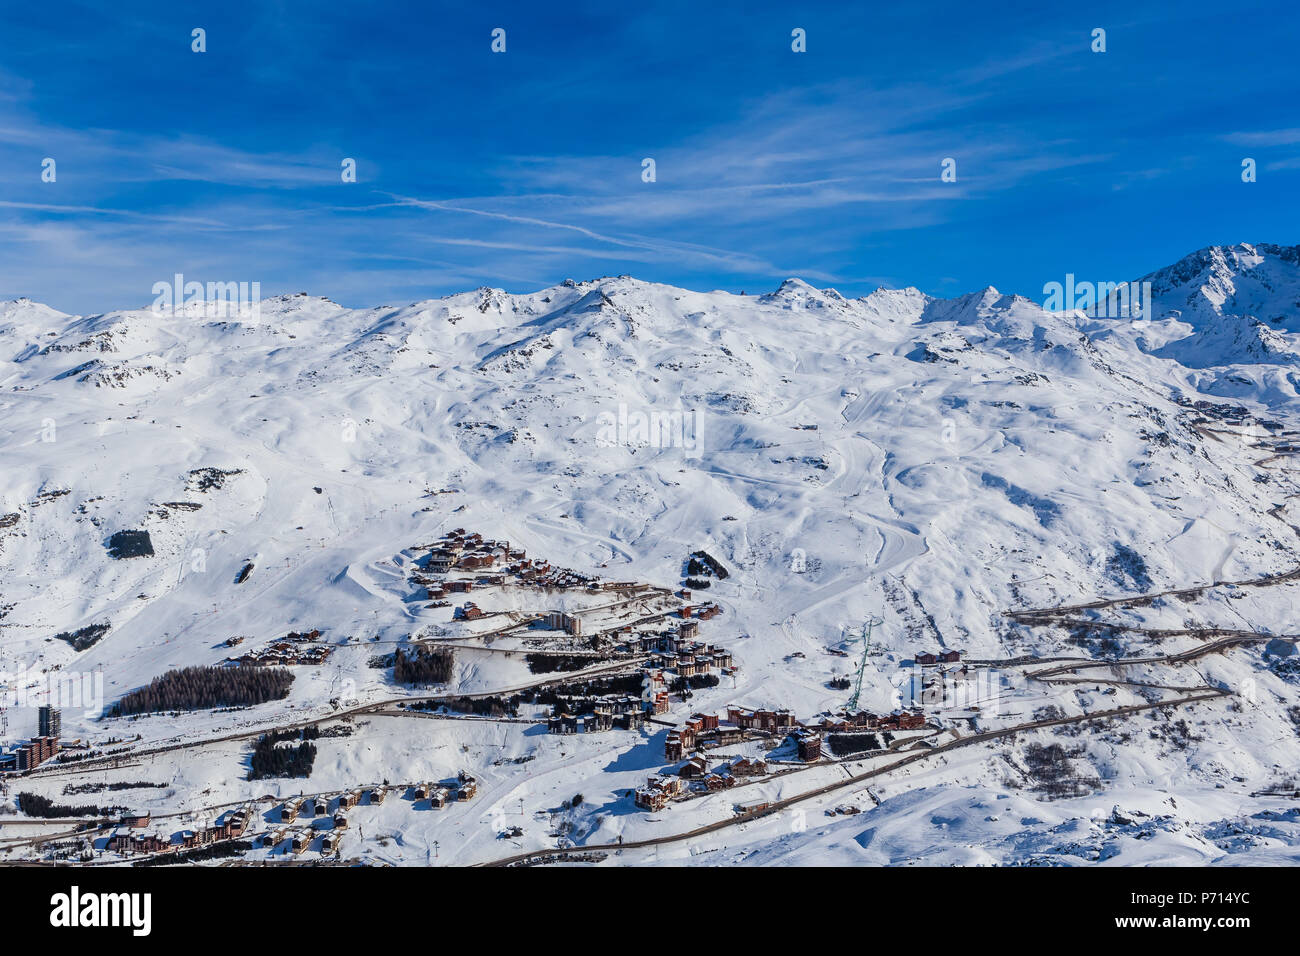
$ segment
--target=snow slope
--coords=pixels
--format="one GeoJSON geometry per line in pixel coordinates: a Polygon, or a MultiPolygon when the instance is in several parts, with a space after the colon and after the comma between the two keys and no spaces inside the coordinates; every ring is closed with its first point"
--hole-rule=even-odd
{"type": "MultiPolygon", "coordinates": [[[[695,292],[617,276],[517,295],[486,288],[431,301],[355,310],[303,294],[262,301],[257,316],[157,315],[145,309],[70,317],[28,300],[0,304],[0,672],[102,671],[108,703],[171,667],[222,661],[231,635],[260,639],[319,626],[331,640],[398,640],[448,617],[411,600],[402,583],[412,547],[462,525],[581,570],[675,586],[688,553],[703,546],[733,570],[708,593],[726,612],[702,636],[733,648],[742,669],[733,685],[700,694],[691,706],[788,706],[802,716],[844,704],[825,681],[848,666],[825,650],[874,614],[883,653],[867,672],[862,706],[889,711],[899,666],[919,651],[954,648],[977,660],[1080,652],[1065,630],[1015,626],[1002,611],[1266,575],[1295,567],[1296,535],[1281,504],[1298,489],[1283,460],[1263,464],[1257,435],[1208,433],[1190,402],[1239,403],[1248,415],[1300,429],[1300,248],[1245,244],[1204,250],[1149,276],[1158,306],[1150,323],[1057,314],[991,288],[949,300],[885,288],[854,301],[792,278],[766,296],[695,292]],[[653,447],[609,431],[609,422],[651,412],[687,414],[699,429],[684,447],[653,447]],[[114,560],[107,540],[118,530],[148,530],[153,556],[114,560]],[[53,636],[96,623],[111,630],[84,652],[53,636]]],[[[916,775],[926,798],[899,787],[867,815],[777,836],[755,823],[742,862],[1019,862],[1050,853],[1077,861],[1207,862],[1228,854],[1204,834],[1237,812],[1262,812],[1245,795],[1280,783],[1300,755],[1292,718],[1298,688],[1253,646],[1200,661],[1206,681],[1259,687],[1251,712],[1228,720],[1224,703],[1194,704],[1184,715],[1204,743],[1190,749],[1098,736],[1082,758],[1101,781],[1095,798],[1036,811],[988,752],[964,751],[958,767],[916,775]],[[1101,840],[1089,814],[1125,800],[1155,815],[1165,790],[1179,796],[1179,826],[1197,831],[1153,857],[1154,842],[1101,840]]],[[[654,830],[618,793],[662,766],[662,735],[559,742],[532,731],[422,722],[414,744],[398,727],[323,761],[320,782],[392,775],[432,738],[449,753],[427,772],[453,772],[458,754],[476,753],[491,802],[596,794],[588,841],[654,830]],[[534,753],[528,772],[493,770],[496,759],[534,753]]],[[[1295,597],[1283,586],[1240,601],[1224,592],[1139,612],[1138,623],[1220,625],[1287,634],[1295,597]]],[[[300,674],[286,708],[310,712],[347,687],[361,701],[393,694],[358,649],[300,674]]],[[[139,733],[146,739],[208,734],[248,723],[239,713],[147,718],[123,726],[65,711],[65,734],[139,733]]],[[[180,794],[245,787],[230,781],[230,754],[168,765],[180,794]]],[[[442,822],[392,823],[409,853],[369,848],[379,858],[422,863],[442,822]]],[[[522,675],[461,659],[463,689],[502,687],[522,675]]],[[[1019,687],[1040,706],[1087,709],[1086,691],[1019,687]]],[[[491,839],[442,838],[459,863],[502,855],[491,839]]],[[[33,713],[14,711],[9,737],[30,735],[33,713]]],[[[708,811],[692,805],[665,824],[671,830],[708,811]]],[[[1290,848],[1298,833],[1288,817],[1275,840],[1290,848]]]]}

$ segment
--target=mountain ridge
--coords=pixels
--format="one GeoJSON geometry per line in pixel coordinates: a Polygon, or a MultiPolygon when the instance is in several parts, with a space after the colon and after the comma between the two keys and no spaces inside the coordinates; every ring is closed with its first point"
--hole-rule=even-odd
{"type": "MultiPolygon", "coordinates": [[[[848,299],[832,287],[817,287],[795,276],[783,280],[773,292],[747,295],[713,290],[698,290],[644,280],[623,274],[576,281],[571,279],[528,293],[511,293],[502,288],[486,286],[402,304],[391,303],[350,309],[324,296],[313,296],[306,292],[276,294],[262,299],[262,304],[276,306],[275,314],[301,310],[304,305],[322,303],[341,311],[356,312],[411,308],[439,303],[461,305],[476,296],[479,312],[519,301],[550,301],[555,296],[573,290],[583,290],[578,297],[608,295],[609,288],[624,292],[629,287],[652,287],[689,295],[727,295],[772,302],[805,300],[844,303],[864,303],[882,295],[910,298],[920,296],[932,302],[960,302],[973,298],[1004,295],[991,285],[947,298],[930,295],[910,286],[894,288],[882,286],[862,296],[848,299]]],[[[1300,246],[1243,242],[1227,245],[1210,245],[1193,251],[1176,262],[1129,281],[1150,282],[1157,297],[1177,295],[1182,288],[1199,278],[1203,287],[1224,283],[1272,262],[1300,270],[1300,246]]],[[[58,316],[79,319],[149,311],[148,307],[113,309],[101,313],[67,314],[23,295],[16,299],[0,301],[0,322],[21,307],[58,316]]],[[[1033,303],[1038,299],[1018,293],[1007,294],[1033,303]]],[[[1294,300],[1287,305],[1297,307],[1294,300]]]]}
{"type": "MultiPolygon", "coordinates": [[[[685,290],[623,277],[565,283],[519,296],[484,288],[411,304],[352,310],[311,295],[268,298],[259,317],[223,318],[133,310],[69,317],[29,301],[0,305],[0,672],[102,672],[109,704],[173,667],[221,664],[233,636],[261,640],[320,627],[341,645],[407,641],[461,626],[406,584],[420,545],[463,526],[585,572],[679,588],[688,556],[703,548],[731,571],[701,594],[724,610],[701,631],[734,652],[741,670],[682,707],[788,707],[803,716],[843,707],[844,635],[869,617],[881,618],[861,706],[886,713],[915,654],[948,648],[985,662],[1077,656],[1143,658],[1191,647],[1197,629],[1230,627],[1278,637],[1292,632],[1290,587],[1197,589],[1294,570],[1300,489],[1286,449],[1300,430],[1287,256],[1257,248],[1225,304],[1272,288],[1282,324],[1217,312],[1217,325],[1171,316],[1133,322],[1046,311],[1037,301],[988,288],[945,300],[906,288],[847,299],[793,281],[762,297],[685,290]],[[1133,630],[1109,631],[1103,611],[1083,611],[1075,625],[1032,627],[1006,613],[1160,590],[1198,591],[1198,597],[1141,599],[1114,610],[1133,630]],[[618,423],[655,414],[685,422],[679,433],[625,434],[618,423]],[[119,531],[148,532],[152,552],[119,560],[109,543],[119,531]],[[77,648],[57,636],[103,626],[98,643],[77,648]]],[[[1197,702],[1184,713],[1197,748],[1102,731],[1076,743],[1109,800],[1158,807],[1163,782],[1176,775],[1208,821],[1227,813],[1217,786],[1277,787],[1300,753],[1289,708],[1300,705],[1294,674],[1245,646],[1170,675],[1154,664],[1130,688],[1029,684],[1008,664],[1008,708],[1076,713],[1145,700],[1143,685],[1201,680],[1213,687],[1255,687],[1251,708],[1197,702]]],[[[512,755],[532,754],[621,825],[642,827],[617,796],[659,765],[657,743],[577,742],[598,762],[583,779],[564,777],[546,734],[511,738],[512,755]]],[[[359,701],[382,700],[394,690],[366,654],[340,650],[329,664],[302,671],[286,703],[259,705],[260,716],[325,712],[344,681],[359,701]]],[[[955,764],[932,779],[948,801],[996,800],[1012,770],[993,760],[955,764]]],[[[130,726],[148,739],[214,734],[250,718],[238,713],[139,717],[130,726]]],[[[461,662],[450,689],[471,695],[525,682],[523,661],[461,662]]],[[[230,789],[229,767],[199,762],[176,771],[188,790],[230,789]]],[[[1170,272],[1164,295],[1180,301],[1213,278],[1199,270],[1170,272]]],[[[122,725],[65,712],[67,734],[99,739],[122,725]]],[[[1024,860],[1024,851],[973,825],[994,859],[1024,860]]],[[[1209,842],[1162,845],[1181,859],[1216,859],[1209,842]]],[[[534,614],[566,599],[550,593],[501,611],[534,614]]],[[[1057,809],[1085,827],[1091,807],[1081,798],[1057,809]]],[[[478,749],[474,769],[490,780],[498,751],[478,749]]],[[[425,837],[428,819],[401,824],[425,837]]]]}

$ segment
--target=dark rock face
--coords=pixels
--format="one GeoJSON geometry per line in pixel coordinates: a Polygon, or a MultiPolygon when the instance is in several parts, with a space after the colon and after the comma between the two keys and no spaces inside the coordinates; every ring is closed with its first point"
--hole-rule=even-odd
{"type": "Polygon", "coordinates": [[[117,559],[146,556],[152,556],[154,552],[148,531],[140,530],[123,530],[115,533],[108,539],[108,551],[111,557],[117,559]]]}

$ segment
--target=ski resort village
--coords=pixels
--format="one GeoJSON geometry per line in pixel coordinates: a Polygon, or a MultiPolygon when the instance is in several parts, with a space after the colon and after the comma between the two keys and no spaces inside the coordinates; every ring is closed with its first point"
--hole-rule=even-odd
{"type": "Polygon", "coordinates": [[[160,315],[145,309],[72,317],[27,299],[0,304],[0,863],[219,866],[1018,865],[1290,863],[1300,854],[1300,405],[1300,250],[1247,244],[1204,249],[1145,277],[1153,307],[1140,321],[1055,311],[991,288],[950,299],[890,288],[854,300],[794,279],[763,295],[692,291],[623,277],[567,282],[524,295],[489,288],[408,304],[354,310],[305,293],[261,301],[256,315],[160,315]]]}
{"type": "MultiPolygon", "coordinates": [[[[340,862],[366,858],[365,829],[383,846],[394,817],[434,810],[431,845],[455,858],[458,843],[480,843],[486,860],[501,846],[567,850],[577,827],[591,826],[581,808],[594,795],[613,813],[653,812],[729,790],[698,813],[732,820],[762,815],[782,788],[756,786],[845,757],[883,756],[933,742],[941,727],[915,708],[879,714],[841,707],[801,719],[779,701],[758,708],[730,704],[695,711],[693,701],[717,702],[738,680],[732,651],[701,639],[701,625],[723,613],[715,602],[692,600],[692,591],[603,578],[553,564],[503,542],[457,528],[431,544],[407,548],[390,565],[404,572],[419,629],[404,641],[336,639],[319,629],[276,636],[212,667],[168,672],[114,706],[109,732],[76,739],[63,735],[61,709],[41,704],[37,735],[0,756],[22,812],[46,821],[4,848],[11,859],[142,862],[148,859],[340,862]],[[325,715],[290,712],[279,723],[221,734],[217,751],[233,755],[227,771],[248,781],[212,804],[178,810],[174,783],[125,779],[190,760],[203,738],[153,742],[131,728],[132,717],[189,710],[224,694],[286,699],[299,672],[350,690],[331,699],[325,715]],[[539,756],[587,762],[630,751],[639,752],[627,771],[599,779],[600,789],[556,800],[561,791],[529,787],[539,756]],[[419,687],[444,689],[470,668],[510,685],[509,690],[421,695],[419,687]],[[298,780],[317,779],[316,762],[328,761],[335,790],[307,793],[298,780]],[[361,745],[397,756],[391,767],[348,758],[361,745]],[[478,798],[480,776],[491,786],[492,805],[478,798]],[[459,748],[435,743],[449,729],[459,748]],[[378,687],[392,695],[374,701],[378,687]]],[[[960,660],[960,651],[916,655],[916,673],[960,660]]],[[[702,574],[726,578],[728,571],[702,550],[688,562],[702,574]]],[[[246,647],[255,639],[237,635],[223,645],[246,647]]],[[[862,644],[858,673],[868,665],[869,644],[862,644]]]]}

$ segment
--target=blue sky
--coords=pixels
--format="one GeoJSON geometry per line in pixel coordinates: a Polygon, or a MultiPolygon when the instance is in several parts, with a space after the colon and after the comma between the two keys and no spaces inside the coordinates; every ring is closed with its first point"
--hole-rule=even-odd
{"type": "Polygon", "coordinates": [[[974,4],[716,3],[120,3],[4,4],[0,52],[0,299],[27,295],[71,312],[147,305],[157,280],[260,281],[263,293],[310,291],[352,306],[405,302],[488,284],[525,292],[561,281],[624,273],[692,288],[767,291],[792,274],[854,296],[887,284],[950,296],[986,285],[1039,298],[1043,284],[1071,273],[1095,281],[1130,280],[1206,245],[1242,241],[1300,242],[1300,71],[1296,67],[1300,14],[1284,3],[998,4],[999,13],[978,12],[974,4]],[[207,53],[190,52],[192,28],[206,29],[207,53]],[[957,159],[957,182],[939,181],[944,157],[957,159]],[[1258,182],[1241,182],[1242,158],[1257,160],[1258,182]],[[341,182],[342,158],[356,159],[358,182],[341,182]],[[1107,52],[1090,51],[1092,28],[1106,29],[1107,52]],[[791,52],[791,29],[806,30],[807,53],[791,52]],[[506,29],[506,53],[489,50],[494,27],[506,29]],[[655,158],[657,182],[641,182],[643,157],[655,158]],[[43,158],[56,160],[57,181],[41,182],[43,158]]]}

